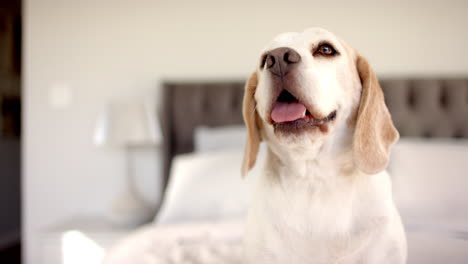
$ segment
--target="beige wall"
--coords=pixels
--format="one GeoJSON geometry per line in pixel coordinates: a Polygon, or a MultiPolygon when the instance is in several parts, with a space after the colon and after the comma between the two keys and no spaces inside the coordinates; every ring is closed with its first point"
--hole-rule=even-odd
{"type": "Polygon", "coordinates": [[[129,0],[125,1],[95,0],[26,0],[24,11],[24,132],[23,171],[24,235],[26,239],[27,264],[38,263],[38,231],[45,226],[70,216],[86,214],[103,213],[123,182],[124,164],[122,153],[95,149],[91,139],[96,115],[105,102],[111,99],[157,94],[158,81],[162,78],[230,78],[244,78],[257,63],[257,53],[270,38],[279,32],[301,30],[306,27],[318,25],[332,30],[368,57],[380,75],[425,75],[468,75],[468,6],[464,0],[416,1],[387,1],[379,6],[372,1],[348,1],[333,6],[334,1],[265,1],[253,3],[249,1],[161,1],[129,0]],[[50,106],[50,88],[59,85],[67,85],[72,96],[68,106],[57,109],[50,106]]]}

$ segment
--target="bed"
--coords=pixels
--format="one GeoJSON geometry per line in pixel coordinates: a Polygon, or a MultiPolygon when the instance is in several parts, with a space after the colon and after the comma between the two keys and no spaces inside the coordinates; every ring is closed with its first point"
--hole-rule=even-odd
{"type": "MultiPolygon", "coordinates": [[[[107,254],[104,264],[133,263],[138,264],[155,263],[242,263],[242,249],[243,219],[258,169],[258,165],[244,182],[240,178],[240,163],[245,135],[241,115],[243,88],[243,81],[193,82],[164,82],[162,121],[165,139],[164,151],[165,177],[166,190],[162,206],[154,222],[142,227],[115,245],[107,254]]],[[[389,170],[393,178],[395,198],[407,230],[409,249],[409,263],[468,263],[468,196],[465,190],[468,186],[468,78],[448,79],[387,79],[381,81],[389,108],[402,139],[394,149],[389,170]]],[[[263,155],[261,150],[259,161],[263,155]]]]}

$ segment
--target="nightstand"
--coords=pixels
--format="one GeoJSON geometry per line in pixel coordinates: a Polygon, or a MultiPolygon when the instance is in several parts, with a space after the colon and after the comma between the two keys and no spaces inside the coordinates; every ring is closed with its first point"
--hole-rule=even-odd
{"type": "Polygon", "coordinates": [[[41,264],[100,264],[105,253],[113,244],[133,231],[138,227],[124,227],[113,224],[104,217],[95,217],[89,216],[87,217],[78,217],[61,222],[42,231],[40,239],[42,241],[41,245],[42,259],[41,264]]]}

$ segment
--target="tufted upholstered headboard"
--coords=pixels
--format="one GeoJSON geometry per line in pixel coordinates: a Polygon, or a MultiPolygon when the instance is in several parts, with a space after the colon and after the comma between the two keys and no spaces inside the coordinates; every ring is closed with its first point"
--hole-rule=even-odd
{"type": "Polygon", "coordinates": [[[383,80],[380,82],[385,94],[385,99],[395,124],[401,136],[408,137],[443,137],[468,138],[468,78],[464,79],[430,79],[400,80],[396,79],[390,80],[383,80]]]}
{"type": "MultiPolygon", "coordinates": [[[[385,93],[385,99],[392,115],[394,122],[402,137],[433,137],[468,138],[468,78],[460,78],[458,79],[388,79],[379,81],[385,93]]],[[[224,81],[222,82],[167,82],[163,84],[164,89],[162,118],[165,141],[164,149],[165,155],[165,169],[166,181],[169,174],[170,162],[175,155],[185,153],[192,152],[194,147],[193,137],[194,128],[198,126],[208,126],[213,127],[237,124],[243,124],[241,113],[244,81],[224,81]]]]}

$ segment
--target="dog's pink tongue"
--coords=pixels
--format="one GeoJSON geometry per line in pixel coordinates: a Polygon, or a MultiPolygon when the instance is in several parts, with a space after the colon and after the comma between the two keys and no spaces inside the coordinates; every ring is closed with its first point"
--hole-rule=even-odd
{"type": "Polygon", "coordinates": [[[304,117],[305,115],[306,108],[302,103],[296,102],[292,103],[280,102],[276,102],[273,106],[273,107],[271,115],[272,120],[276,123],[287,122],[296,120],[304,117]]]}

